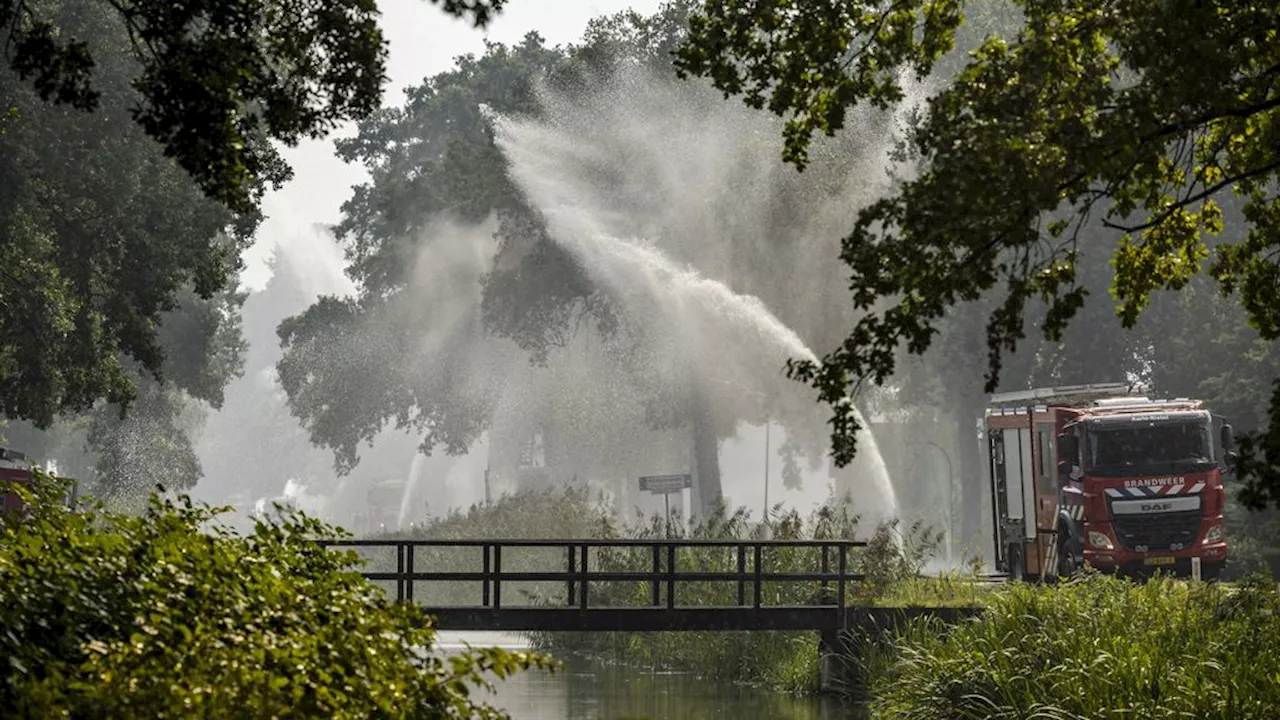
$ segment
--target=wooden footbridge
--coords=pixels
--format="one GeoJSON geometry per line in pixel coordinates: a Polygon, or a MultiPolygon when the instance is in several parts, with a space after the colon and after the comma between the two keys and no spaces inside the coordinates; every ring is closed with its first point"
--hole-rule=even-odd
{"type": "Polygon", "coordinates": [[[848,605],[849,587],[866,579],[852,570],[851,553],[867,544],[857,540],[527,540],[392,540],[351,539],[321,541],[326,547],[352,549],[371,560],[363,570],[364,577],[381,584],[392,583],[395,600],[423,605],[440,629],[522,631],[628,631],[767,630],[817,631],[829,635],[866,621],[868,609],[848,605]],[[690,604],[693,583],[728,585],[717,604],[690,604]],[[536,583],[543,592],[538,602],[510,603],[511,587],[536,583]],[[458,584],[479,585],[478,602],[456,603],[458,584]],[[644,592],[631,591],[619,605],[616,589],[623,584],[640,584],[644,592]],[[805,572],[772,570],[786,554],[786,567],[811,567],[805,572]],[[529,562],[530,551],[535,551],[538,562],[529,562]],[[442,586],[443,592],[433,593],[429,586],[442,586]],[[522,562],[509,562],[519,552],[522,562]]]}
{"type": "Polygon", "coordinates": [[[388,588],[397,601],[420,603],[441,629],[541,632],[568,631],[816,631],[819,635],[819,688],[863,692],[867,686],[857,663],[841,662],[838,658],[862,652],[857,638],[868,638],[913,616],[930,615],[949,623],[977,612],[974,608],[909,608],[859,607],[848,604],[850,586],[865,581],[864,575],[852,571],[851,554],[867,543],[853,540],[389,540],[322,540],[323,546],[353,550],[368,560],[362,575],[388,588]],[[535,599],[511,591],[532,584],[539,588],[535,599]],[[467,585],[479,593],[458,592],[467,585]],[[707,593],[708,583],[722,589],[707,593]],[[618,592],[629,584],[631,592],[618,592]]]}

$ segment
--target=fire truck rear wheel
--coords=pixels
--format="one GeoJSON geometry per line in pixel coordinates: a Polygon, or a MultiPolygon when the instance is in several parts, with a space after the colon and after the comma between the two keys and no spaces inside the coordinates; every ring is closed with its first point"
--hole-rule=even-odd
{"type": "Polygon", "coordinates": [[[1025,580],[1025,564],[1023,552],[1023,547],[1020,545],[1011,545],[1008,549],[1009,567],[1008,576],[1010,580],[1020,582],[1025,580]]]}

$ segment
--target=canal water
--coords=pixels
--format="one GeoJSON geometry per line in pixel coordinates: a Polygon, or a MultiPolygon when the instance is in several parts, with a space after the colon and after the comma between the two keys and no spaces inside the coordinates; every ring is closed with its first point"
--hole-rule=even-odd
{"type": "MultiPolygon", "coordinates": [[[[496,684],[496,694],[484,698],[492,705],[506,710],[514,720],[698,720],[718,718],[738,720],[845,720],[860,716],[853,709],[833,701],[794,697],[762,689],[705,680],[689,674],[661,672],[578,659],[565,659],[565,666],[554,673],[528,671],[496,684]]],[[[464,647],[464,642],[478,647],[495,646],[524,650],[526,646],[521,637],[499,633],[441,633],[438,648],[446,652],[464,647]]]]}

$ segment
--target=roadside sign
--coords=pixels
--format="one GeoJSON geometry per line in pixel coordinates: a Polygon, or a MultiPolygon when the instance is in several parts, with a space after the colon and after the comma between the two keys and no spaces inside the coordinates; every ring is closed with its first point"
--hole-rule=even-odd
{"type": "Polygon", "coordinates": [[[670,475],[640,476],[639,481],[639,487],[642,492],[646,491],[652,494],[663,496],[666,519],[666,535],[670,538],[670,496],[692,487],[692,474],[674,474],[670,475]]]}
{"type": "Polygon", "coordinates": [[[667,494],[676,493],[692,487],[692,476],[688,474],[644,476],[639,477],[639,487],[641,491],[645,491],[655,494],[667,494]]]}

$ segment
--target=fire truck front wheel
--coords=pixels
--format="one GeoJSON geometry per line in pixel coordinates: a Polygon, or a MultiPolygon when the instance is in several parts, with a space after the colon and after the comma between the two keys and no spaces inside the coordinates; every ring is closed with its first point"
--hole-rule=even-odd
{"type": "Polygon", "coordinates": [[[1057,565],[1057,576],[1064,579],[1075,573],[1078,569],[1076,544],[1067,527],[1061,525],[1058,530],[1057,565]]]}

